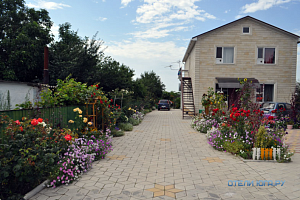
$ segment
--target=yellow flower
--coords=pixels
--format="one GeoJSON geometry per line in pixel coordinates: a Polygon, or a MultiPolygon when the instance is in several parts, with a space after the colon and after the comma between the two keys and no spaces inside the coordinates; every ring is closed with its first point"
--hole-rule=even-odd
{"type": "Polygon", "coordinates": [[[74,121],[73,120],[69,120],[68,123],[74,123],[74,121]]]}
{"type": "Polygon", "coordinates": [[[128,110],[131,110],[131,107],[129,107],[128,110]]]}
{"type": "Polygon", "coordinates": [[[82,116],[83,115],[79,115],[80,119],[82,116]]]}
{"type": "Polygon", "coordinates": [[[75,112],[76,112],[78,108],[76,108],[72,110],[74,111],[75,112]]]}
{"type": "Polygon", "coordinates": [[[91,127],[92,123],[93,122],[88,122],[88,126],[89,124],[91,127]]]}
{"type": "Polygon", "coordinates": [[[79,108],[78,113],[81,114],[82,114],[82,112],[79,108]]]}
{"type": "Polygon", "coordinates": [[[246,83],[247,79],[247,78],[245,78],[244,80],[246,83]]]}
{"type": "Polygon", "coordinates": [[[85,116],[83,119],[84,124],[85,122],[86,124],[88,120],[85,116]]]}
{"type": "Polygon", "coordinates": [[[109,113],[112,115],[113,115],[113,112],[109,113]]]}

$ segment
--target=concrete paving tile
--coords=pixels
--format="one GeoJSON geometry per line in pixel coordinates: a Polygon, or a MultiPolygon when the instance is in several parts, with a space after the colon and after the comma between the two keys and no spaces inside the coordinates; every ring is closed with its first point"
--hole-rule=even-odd
{"type": "MultiPolygon", "coordinates": [[[[81,179],[68,186],[62,186],[58,188],[68,189],[67,194],[62,196],[61,198],[65,197],[75,199],[91,198],[104,200],[105,199],[122,199],[122,194],[125,199],[139,200],[144,199],[151,199],[153,192],[146,190],[153,188],[155,183],[165,186],[175,184],[175,189],[185,190],[175,194],[176,199],[188,200],[191,199],[217,199],[231,197],[228,199],[265,199],[269,198],[288,199],[294,199],[299,195],[300,181],[300,172],[298,169],[300,162],[300,154],[294,154],[292,163],[284,163],[244,162],[228,153],[220,152],[215,150],[207,144],[207,139],[205,134],[198,133],[189,126],[191,119],[186,119],[182,120],[180,110],[172,110],[169,112],[161,112],[155,111],[146,115],[144,121],[131,132],[126,132],[125,136],[113,139],[114,151],[107,156],[122,155],[129,157],[122,160],[114,160],[106,158],[93,163],[93,169],[84,174],[81,179]],[[263,188],[254,186],[250,187],[228,187],[228,180],[286,180],[285,186],[267,187],[263,188]],[[81,188],[89,191],[86,195],[80,196],[75,196],[81,188]],[[209,162],[204,159],[209,158],[220,158],[222,162],[209,162]],[[208,197],[201,198],[197,195],[207,193],[208,197]],[[110,195],[114,191],[119,192],[121,190],[120,194],[110,195]],[[172,141],[160,141],[161,138],[169,139],[172,141]],[[215,197],[208,194],[215,194],[215,197]],[[106,188],[101,190],[106,184],[106,188]],[[95,194],[90,193],[94,190],[95,194]],[[74,194],[71,197],[69,193],[74,194]],[[232,192],[234,195],[230,196],[232,192]]],[[[45,198],[59,196],[58,190],[49,190],[45,198]]],[[[165,195],[152,198],[154,199],[175,199],[165,195]]],[[[35,197],[41,197],[45,194],[47,190],[41,192],[35,197]]],[[[61,189],[60,193],[64,193],[61,189]]]]}

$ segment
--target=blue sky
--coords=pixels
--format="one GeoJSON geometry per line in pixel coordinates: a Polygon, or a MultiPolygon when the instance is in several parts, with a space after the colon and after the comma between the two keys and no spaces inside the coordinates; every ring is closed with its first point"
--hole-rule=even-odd
{"type": "MultiPolygon", "coordinates": [[[[75,0],[25,0],[27,6],[37,9],[43,8],[47,10],[54,24],[52,30],[53,34],[57,36],[59,24],[69,22],[72,26],[72,30],[78,31],[78,36],[91,38],[98,32],[97,38],[105,41],[103,46],[105,55],[109,56],[135,70],[136,77],[145,72],[153,70],[156,74],[160,76],[162,81],[166,86],[166,91],[178,91],[179,82],[177,78],[177,69],[184,64],[177,62],[181,61],[191,38],[202,33],[218,27],[235,20],[248,15],[298,35],[300,35],[300,19],[299,15],[300,5],[300,0],[75,0]],[[171,64],[173,70],[169,69],[171,64]]],[[[297,80],[300,80],[300,44],[298,46],[297,80]]]]}

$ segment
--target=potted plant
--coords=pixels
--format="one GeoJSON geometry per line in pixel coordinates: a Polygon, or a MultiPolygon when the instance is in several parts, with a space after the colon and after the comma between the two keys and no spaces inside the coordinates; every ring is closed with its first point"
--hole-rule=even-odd
{"type": "Polygon", "coordinates": [[[287,123],[287,129],[292,129],[294,124],[294,122],[291,118],[287,123]]]}

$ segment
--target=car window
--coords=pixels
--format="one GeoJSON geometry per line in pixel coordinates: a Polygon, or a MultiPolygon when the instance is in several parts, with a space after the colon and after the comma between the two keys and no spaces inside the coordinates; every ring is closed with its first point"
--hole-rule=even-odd
{"type": "Polygon", "coordinates": [[[287,110],[291,110],[291,104],[286,104],[286,108],[287,110]]]}
{"type": "Polygon", "coordinates": [[[159,103],[168,103],[168,100],[160,100],[159,103]]]}
{"type": "Polygon", "coordinates": [[[274,109],[275,107],[275,103],[264,103],[263,106],[263,108],[270,109],[274,109]]]}
{"type": "Polygon", "coordinates": [[[283,110],[285,108],[284,104],[280,103],[279,105],[278,103],[278,108],[279,110],[283,110]]]}

